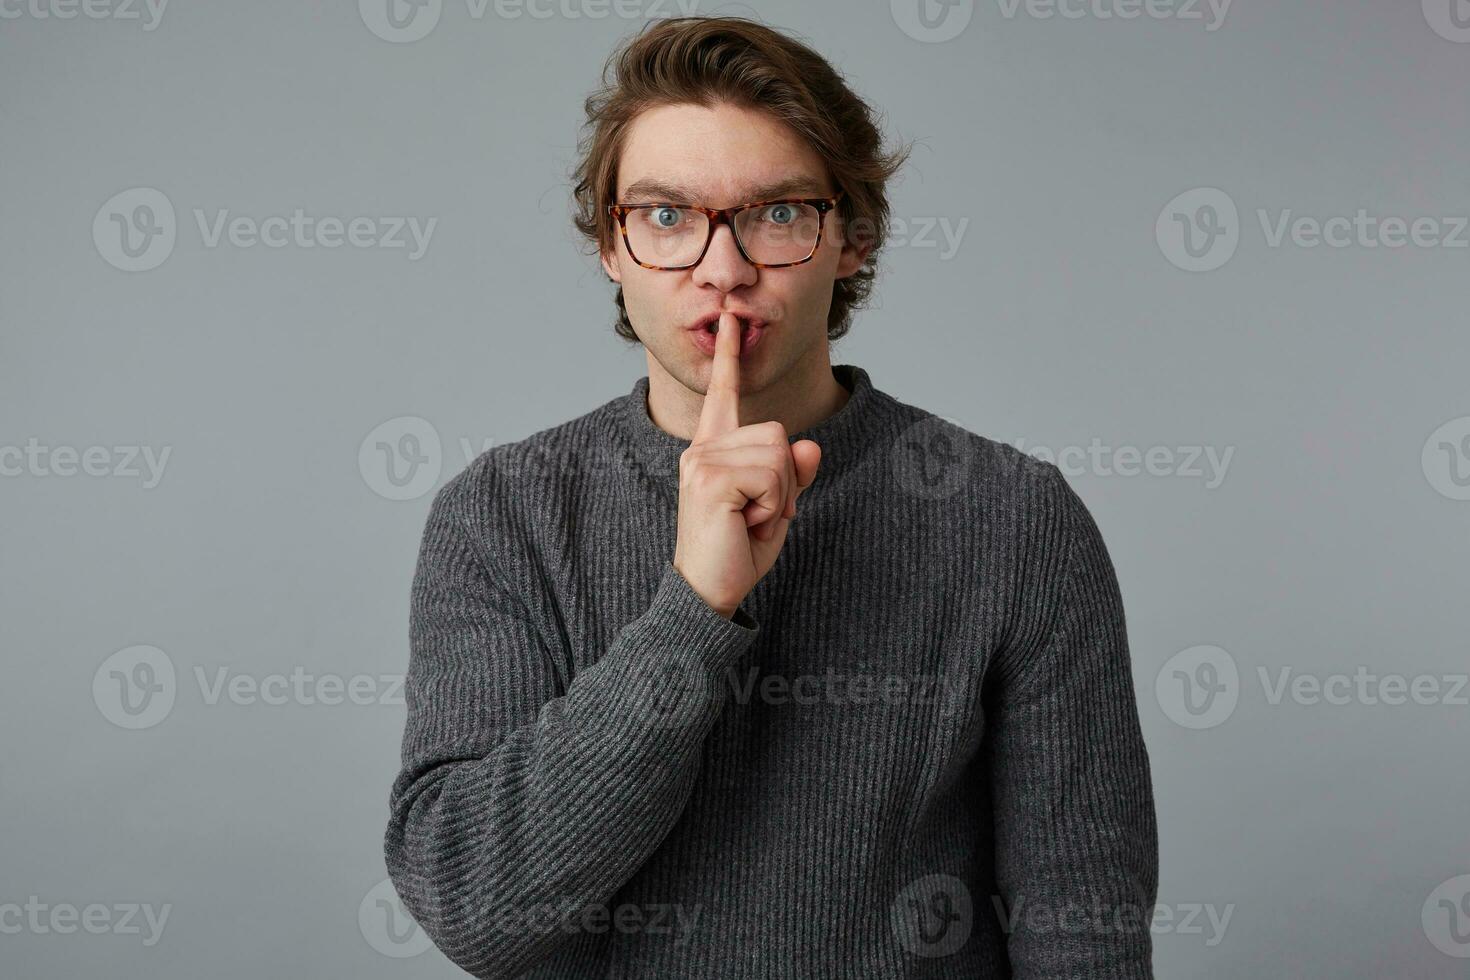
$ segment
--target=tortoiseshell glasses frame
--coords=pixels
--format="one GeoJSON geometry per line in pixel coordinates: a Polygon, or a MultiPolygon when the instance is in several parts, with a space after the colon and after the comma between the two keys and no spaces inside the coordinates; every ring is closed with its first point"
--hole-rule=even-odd
{"type": "Polygon", "coordinates": [[[835,207],[845,192],[840,190],[834,196],[826,198],[786,198],[748,203],[723,209],[713,209],[695,205],[666,203],[608,204],[606,210],[616,218],[622,239],[630,257],[641,267],[652,270],[675,271],[693,268],[703,260],[719,224],[728,224],[738,249],[746,262],[758,268],[781,268],[804,264],[813,258],[821,242],[824,229],[825,215],[835,207]],[[754,261],[749,255],[736,227],[735,219],[738,214],[750,209],[779,204],[801,204],[815,207],[818,216],[817,234],[809,252],[805,257],[795,261],[779,263],[765,263],[754,261]],[[674,266],[651,264],[638,258],[630,243],[626,223],[626,215],[632,211],[653,208],[673,208],[701,213],[708,218],[706,239],[697,257],[691,262],[674,266]]]}

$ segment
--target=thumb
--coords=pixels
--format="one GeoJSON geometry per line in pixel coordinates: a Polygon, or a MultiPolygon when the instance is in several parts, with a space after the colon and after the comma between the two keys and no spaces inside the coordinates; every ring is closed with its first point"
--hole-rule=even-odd
{"type": "Polygon", "coordinates": [[[821,455],[821,448],[814,440],[799,440],[791,445],[796,481],[796,490],[778,517],[757,527],[753,533],[757,540],[766,543],[783,540],[790,520],[796,513],[796,498],[814,482],[821,455]]]}
{"type": "Polygon", "coordinates": [[[822,455],[820,445],[813,440],[805,439],[792,444],[791,448],[797,484],[796,497],[814,482],[822,455]]]}

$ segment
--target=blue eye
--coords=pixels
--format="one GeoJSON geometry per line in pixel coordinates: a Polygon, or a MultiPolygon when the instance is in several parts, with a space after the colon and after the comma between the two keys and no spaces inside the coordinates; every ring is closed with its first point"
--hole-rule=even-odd
{"type": "Polygon", "coordinates": [[[680,210],[676,208],[668,207],[653,209],[654,223],[662,228],[669,228],[677,224],[680,219],[680,210]]]}
{"type": "Polygon", "coordinates": [[[776,220],[779,224],[789,223],[793,216],[793,209],[788,205],[782,204],[773,206],[768,210],[767,215],[784,214],[789,216],[784,220],[776,220]]]}

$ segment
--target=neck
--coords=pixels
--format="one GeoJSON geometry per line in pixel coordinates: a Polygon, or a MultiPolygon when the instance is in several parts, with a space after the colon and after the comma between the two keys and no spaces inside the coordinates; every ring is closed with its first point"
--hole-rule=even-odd
{"type": "MultiPolygon", "coordinates": [[[[743,383],[739,403],[740,424],[746,425],[773,420],[780,422],[788,433],[802,432],[832,416],[846,404],[851,393],[833,376],[827,344],[823,343],[776,379],[758,390],[746,391],[743,383]]],[[[681,439],[692,440],[703,407],[704,393],[690,388],[668,373],[650,352],[648,356],[648,413],[654,424],[664,431],[681,439]]]]}

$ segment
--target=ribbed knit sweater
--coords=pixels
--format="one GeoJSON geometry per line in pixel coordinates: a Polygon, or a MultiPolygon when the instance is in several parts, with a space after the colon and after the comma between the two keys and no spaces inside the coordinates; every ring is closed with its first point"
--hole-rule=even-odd
{"type": "Polygon", "coordinates": [[[486,451],[438,491],[431,504],[412,585],[406,725],[385,840],[386,866],[406,908],[448,958],[476,977],[587,980],[622,978],[849,980],[884,978],[1149,978],[1158,867],[1154,803],[1115,572],[1094,520],[1057,468],[887,395],[853,364],[832,368],[851,396],[837,413],[791,438],[818,441],[823,456],[775,564],[729,620],[714,612],[674,567],[680,454],[690,443],[656,427],[647,411],[648,380],[576,419],[486,451]]]}

